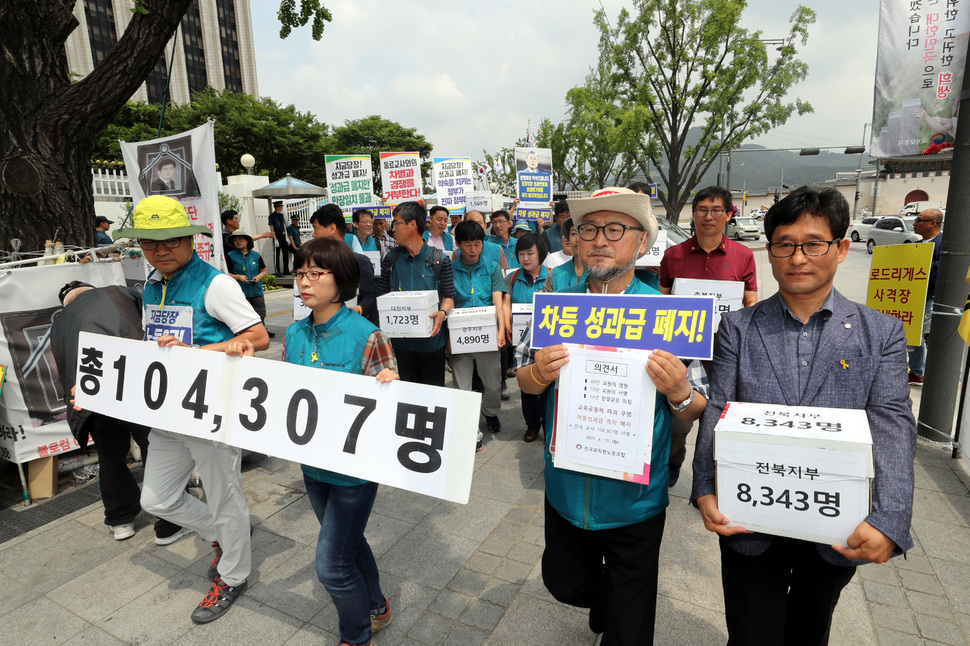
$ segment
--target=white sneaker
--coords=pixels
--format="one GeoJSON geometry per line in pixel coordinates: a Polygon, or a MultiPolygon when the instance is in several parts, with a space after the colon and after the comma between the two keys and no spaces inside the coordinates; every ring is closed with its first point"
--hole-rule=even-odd
{"type": "Polygon", "coordinates": [[[170,536],[162,538],[163,537],[156,537],[155,544],[159,546],[166,546],[172,544],[187,535],[194,533],[194,530],[183,527],[181,527],[178,531],[170,536]]]}
{"type": "Polygon", "coordinates": [[[109,526],[109,529],[113,535],[114,539],[119,541],[127,539],[135,535],[135,531],[133,523],[120,524],[122,525],[109,526]]]}

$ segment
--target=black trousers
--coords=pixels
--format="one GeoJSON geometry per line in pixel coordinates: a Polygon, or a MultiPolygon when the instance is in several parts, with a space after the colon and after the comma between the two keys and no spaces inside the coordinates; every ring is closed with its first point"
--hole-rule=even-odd
{"type": "Polygon", "coordinates": [[[445,348],[430,352],[418,352],[399,348],[392,339],[392,344],[398,364],[399,373],[401,380],[416,383],[439,386],[445,386],[445,348]]]}
{"type": "Polygon", "coordinates": [[[277,233],[276,236],[279,245],[276,249],[275,263],[276,273],[286,275],[290,274],[289,261],[289,257],[292,252],[289,247],[289,243],[285,233],[277,233]]]}
{"type": "Polygon", "coordinates": [[[641,523],[618,528],[594,531],[577,528],[561,517],[545,498],[545,548],[542,559],[543,582],[551,594],[561,602],[584,608],[600,607],[604,612],[605,624],[601,646],[645,646],[653,643],[658,579],[658,561],[665,520],[665,511],[641,523]]]}
{"type": "Polygon", "coordinates": [[[523,417],[527,427],[544,428],[543,424],[549,393],[549,389],[538,395],[521,392],[521,406],[523,417]]]}
{"type": "Polygon", "coordinates": [[[728,646],[823,646],[828,644],[832,615],[843,588],[848,584],[855,572],[856,567],[831,565],[820,556],[814,543],[790,538],[777,537],[764,554],[756,556],[741,555],[721,541],[722,584],[725,600],[726,621],[729,635],[728,646]]]}
{"type": "MultiPolygon", "coordinates": [[[[90,416],[83,429],[93,438],[99,461],[99,484],[105,512],[105,524],[110,526],[131,523],[141,510],[139,487],[126,462],[132,437],[141,450],[143,462],[147,459],[149,445],[148,440],[149,428],[95,413],[90,416]]],[[[163,538],[178,532],[180,526],[158,518],[155,523],[156,535],[163,538]]]]}

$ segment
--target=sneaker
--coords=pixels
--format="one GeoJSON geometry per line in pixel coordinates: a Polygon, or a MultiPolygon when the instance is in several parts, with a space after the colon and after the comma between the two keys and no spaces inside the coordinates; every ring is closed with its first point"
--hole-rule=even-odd
{"type": "Polygon", "coordinates": [[[271,338],[271,339],[276,337],[276,336],[275,332],[272,332],[268,331],[268,337],[271,338]]]}
{"type": "Polygon", "coordinates": [[[517,375],[515,369],[510,367],[506,372],[506,378],[513,378],[517,375]]]}
{"type": "Polygon", "coordinates": [[[488,429],[491,433],[497,433],[501,431],[501,424],[498,417],[486,417],[486,422],[488,429]]]}
{"type": "Polygon", "coordinates": [[[523,438],[525,442],[530,443],[534,441],[538,438],[539,432],[539,428],[529,426],[526,431],[523,438]]]}
{"type": "Polygon", "coordinates": [[[389,602],[389,598],[385,600],[385,611],[379,614],[371,612],[370,616],[372,633],[375,633],[387,627],[391,623],[392,617],[392,613],[389,602]]]}
{"type": "Polygon", "coordinates": [[[478,431],[477,435],[476,452],[479,452],[483,450],[483,435],[481,431],[478,431]]]}
{"type": "Polygon", "coordinates": [[[503,381],[501,385],[500,396],[503,401],[510,399],[511,395],[506,383],[503,381]]]}
{"type": "Polygon", "coordinates": [[[108,526],[115,540],[119,541],[128,539],[135,535],[135,531],[133,523],[127,523],[119,525],[108,526]]]}
{"type": "Polygon", "coordinates": [[[908,376],[908,384],[922,385],[924,380],[924,376],[916,376],[914,373],[910,372],[908,376]]]}
{"type": "Polygon", "coordinates": [[[208,578],[213,581],[219,580],[219,576],[217,568],[222,555],[222,551],[221,547],[217,541],[213,541],[211,544],[215,552],[214,558],[208,572],[208,578]]]}
{"type": "Polygon", "coordinates": [[[228,586],[222,579],[217,576],[213,583],[212,587],[200,604],[191,614],[191,618],[194,623],[208,623],[218,618],[227,611],[238,597],[247,587],[247,580],[235,586],[228,586]]]}
{"type": "Polygon", "coordinates": [[[180,527],[175,533],[169,536],[163,537],[156,536],[155,544],[159,546],[166,546],[174,543],[183,537],[194,533],[194,530],[183,527],[180,527]]]}

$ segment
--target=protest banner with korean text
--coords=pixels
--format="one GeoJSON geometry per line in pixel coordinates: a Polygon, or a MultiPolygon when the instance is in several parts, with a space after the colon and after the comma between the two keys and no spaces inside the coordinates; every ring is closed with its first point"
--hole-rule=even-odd
{"type": "Polygon", "coordinates": [[[351,214],[353,207],[370,204],[374,201],[372,168],[370,155],[363,154],[353,155],[325,155],[325,161],[327,180],[327,187],[331,203],[338,205],[345,214],[351,214]]]}
{"type": "Polygon", "coordinates": [[[731,519],[731,526],[741,526],[750,530],[827,544],[846,545],[846,540],[870,512],[870,481],[874,474],[871,436],[865,410],[728,402],[714,431],[718,510],[731,519]]]}
{"type": "Polygon", "coordinates": [[[62,309],[58,295],[59,290],[69,282],[79,280],[100,288],[112,285],[125,286],[122,262],[89,262],[26,267],[11,269],[0,274],[0,358],[0,364],[7,367],[0,405],[0,459],[22,463],[78,449],[79,445],[71,433],[66,420],[68,394],[62,384],[51,342],[51,325],[62,309]]]}
{"type": "Polygon", "coordinates": [[[551,220],[552,182],[552,154],[551,149],[538,148],[515,148],[516,178],[516,195],[519,200],[516,218],[520,220],[551,220]]]}
{"type": "Polygon", "coordinates": [[[193,238],[194,249],[201,259],[221,271],[225,271],[218,197],[220,182],[216,168],[214,140],[214,121],[210,120],[198,127],[176,135],[140,142],[120,142],[134,205],[148,195],[163,195],[179,201],[186,210],[191,223],[208,227],[214,233],[212,237],[196,234],[193,238]]]}
{"type": "Polygon", "coordinates": [[[933,253],[934,243],[904,244],[880,246],[874,248],[870,267],[866,306],[900,319],[904,325],[907,345],[918,346],[923,333],[923,317],[928,284],[928,278],[933,253]]]}
{"type": "Polygon", "coordinates": [[[572,294],[566,293],[537,293],[534,298],[534,308],[532,322],[532,349],[563,343],[572,343],[648,350],[663,349],[683,358],[711,359],[712,355],[713,339],[714,298],[697,296],[572,294]]]}
{"type": "Polygon", "coordinates": [[[467,157],[435,157],[433,161],[434,181],[438,205],[447,208],[450,214],[459,214],[464,212],[465,206],[465,193],[473,187],[471,160],[467,157]]]}
{"type": "Polygon", "coordinates": [[[469,498],[477,432],[477,417],[457,414],[462,410],[479,410],[480,394],[398,381],[382,385],[374,378],[250,357],[230,357],[222,353],[182,347],[161,348],[154,344],[83,333],[79,341],[77,404],[85,409],[175,433],[218,442],[464,504],[469,498]]]}
{"type": "Polygon", "coordinates": [[[370,212],[375,220],[379,219],[392,220],[392,206],[383,206],[365,205],[367,206],[356,207],[352,209],[352,213],[356,213],[357,211],[366,210],[370,212]]]}
{"type": "Polygon", "coordinates": [[[422,181],[420,155],[416,152],[380,152],[380,158],[382,189],[385,204],[392,207],[406,201],[416,201],[422,199],[422,181]]]}
{"type": "Polygon", "coordinates": [[[885,157],[918,155],[924,152],[932,153],[953,145],[956,135],[957,121],[967,49],[967,34],[970,29],[970,7],[957,0],[931,0],[917,1],[881,0],[878,37],[870,157],[885,157]]]}
{"type": "Polygon", "coordinates": [[[472,191],[468,190],[465,195],[466,211],[476,210],[484,214],[492,213],[492,195],[490,191],[472,191]]]}

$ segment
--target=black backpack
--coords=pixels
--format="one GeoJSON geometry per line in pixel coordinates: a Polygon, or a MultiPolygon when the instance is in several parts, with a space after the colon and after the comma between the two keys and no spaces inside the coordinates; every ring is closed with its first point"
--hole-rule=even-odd
{"type": "MultiPolygon", "coordinates": [[[[444,257],[444,252],[440,249],[433,247],[425,265],[431,269],[435,277],[436,283],[440,281],[441,264],[444,257]]],[[[388,261],[389,268],[392,272],[395,265],[402,251],[402,247],[398,246],[391,249],[384,258],[388,261]]]]}

